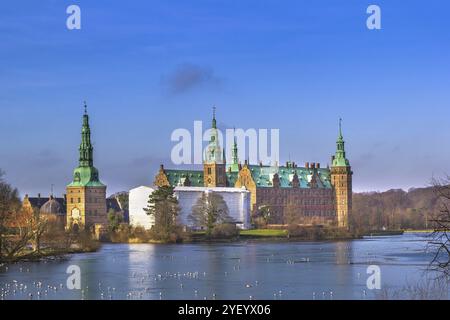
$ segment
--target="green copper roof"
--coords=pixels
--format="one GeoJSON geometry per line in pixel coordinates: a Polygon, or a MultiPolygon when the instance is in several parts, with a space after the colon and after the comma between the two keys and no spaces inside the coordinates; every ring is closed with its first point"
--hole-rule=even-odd
{"type": "Polygon", "coordinates": [[[185,180],[189,178],[190,186],[200,187],[203,187],[204,185],[203,171],[191,170],[167,170],[166,168],[165,172],[171,186],[184,186],[185,184],[185,180]]]}
{"type": "Polygon", "coordinates": [[[227,179],[227,185],[231,187],[235,187],[234,186],[238,178],[238,172],[231,172],[227,171],[226,173],[227,179]]]}
{"type": "MultiPolygon", "coordinates": [[[[297,173],[299,180],[299,188],[311,188],[310,182],[314,174],[314,169],[295,167],[297,168],[287,167],[274,167],[268,166],[250,165],[249,168],[253,178],[259,188],[268,187],[272,187],[272,180],[275,173],[278,173],[280,180],[280,188],[292,188],[292,182],[295,172],[297,173]]],[[[171,186],[184,186],[187,178],[189,178],[190,186],[197,187],[204,187],[203,171],[189,170],[167,170],[166,168],[165,172],[171,186]]],[[[317,188],[331,188],[330,175],[330,170],[327,168],[322,168],[318,169],[315,169],[317,176],[317,188]]],[[[238,179],[238,172],[231,172],[227,171],[226,173],[228,186],[233,187],[238,179]]]]}
{"type": "Polygon", "coordinates": [[[311,188],[310,183],[315,171],[317,175],[317,188],[331,188],[330,175],[330,170],[326,168],[313,169],[301,167],[280,167],[268,166],[250,165],[249,168],[251,172],[253,180],[256,182],[257,187],[273,187],[272,182],[273,177],[277,173],[280,180],[280,188],[292,188],[292,182],[296,172],[299,180],[299,188],[311,188]]]}
{"type": "Polygon", "coordinates": [[[99,180],[98,174],[98,170],[94,167],[93,166],[91,167],[77,167],[74,171],[73,177],[73,181],[67,186],[71,187],[100,187],[105,186],[99,180]]]}
{"type": "Polygon", "coordinates": [[[335,167],[345,167],[350,166],[349,160],[347,158],[346,160],[345,144],[342,133],[342,119],[340,119],[339,124],[339,133],[337,141],[337,149],[334,157],[332,162],[332,166],[335,167]]]}
{"type": "Polygon", "coordinates": [[[88,186],[99,187],[106,186],[99,181],[99,174],[97,169],[93,165],[93,147],[91,141],[89,121],[89,117],[87,113],[87,108],[86,104],[84,105],[85,111],[83,117],[83,121],[81,133],[81,141],[79,149],[79,166],[74,170],[73,177],[73,181],[67,186],[72,187],[84,187],[88,186]]]}

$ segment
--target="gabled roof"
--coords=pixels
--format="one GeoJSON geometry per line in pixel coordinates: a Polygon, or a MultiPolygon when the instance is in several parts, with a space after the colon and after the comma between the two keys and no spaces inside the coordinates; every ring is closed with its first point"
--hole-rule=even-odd
{"type": "Polygon", "coordinates": [[[203,187],[204,183],[203,171],[197,170],[173,170],[169,169],[169,170],[165,169],[165,173],[168,179],[171,186],[183,186],[185,181],[187,177],[188,178],[190,182],[190,186],[192,186],[203,187]]]}
{"type": "MultiPolygon", "coordinates": [[[[28,197],[28,200],[33,208],[36,208],[40,210],[43,205],[47,203],[50,199],[49,197],[28,197]]],[[[66,203],[64,198],[58,198],[54,197],[53,200],[57,201],[60,206],[60,209],[61,207],[64,214],[66,211],[66,203]]]]}

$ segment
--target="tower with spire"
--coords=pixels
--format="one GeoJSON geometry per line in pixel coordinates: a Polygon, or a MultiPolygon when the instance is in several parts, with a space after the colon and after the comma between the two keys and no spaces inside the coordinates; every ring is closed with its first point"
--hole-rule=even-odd
{"type": "Polygon", "coordinates": [[[231,152],[231,154],[232,158],[230,163],[227,163],[227,171],[232,172],[239,172],[240,168],[239,167],[239,163],[238,146],[236,136],[234,136],[233,146],[231,152]]]}
{"type": "Polygon", "coordinates": [[[81,230],[88,229],[95,233],[98,229],[107,225],[106,198],[106,187],[99,179],[99,174],[98,169],[94,167],[93,158],[93,146],[91,142],[91,132],[89,122],[89,116],[87,112],[87,106],[84,102],[84,112],[82,120],[81,141],[79,148],[79,165],[74,169],[72,182],[67,187],[67,214],[66,229],[73,230],[81,230]]]}
{"type": "Polygon", "coordinates": [[[331,182],[335,195],[335,207],[337,218],[337,223],[339,227],[348,228],[348,216],[351,212],[352,208],[352,177],[353,173],[349,161],[346,157],[345,144],[342,132],[342,119],[339,119],[339,133],[338,135],[336,152],[334,156],[332,156],[331,177],[331,182]]]}
{"type": "Polygon", "coordinates": [[[203,165],[204,169],[204,187],[226,187],[227,183],[226,172],[226,167],[225,154],[224,150],[222,150],[219,139],[219,133],[217,128],[216,113],[216,107],[213,107],[213,113],[212,126],[210,130],[210,140],[206,149],[205,149],[203,165]]]}

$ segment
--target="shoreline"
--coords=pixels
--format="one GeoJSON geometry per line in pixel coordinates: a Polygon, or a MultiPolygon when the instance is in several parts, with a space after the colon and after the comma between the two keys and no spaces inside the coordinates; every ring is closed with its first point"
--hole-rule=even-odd
{"type": "Polygon", "coordinates": [[[60,250],[62,251],[57,250],[46,252],[35,253],[35,252],[24,254],[20,256],[15,257],[11,259],[4,260],[0,260],[0,266],[11,264],[26,262],[37,262],[52,261],[56,261],[67,260],[70,255],[86,253],[90,253],[97,252],[101,247],[101,242],[98,247],[92,248],[74,248],[67,250],[60,250]]]}
{"type": "MultiPolygon", "coordinates": [[[[208,245],[221,244],[257,243],[292,243],[296,242],[300,243],[311,242],[335,242],[359,240],[371,235],[366,234],[354,236],[312,238],[297,236],[289,236],[286,230],[280,230],[286,234],[282,236],[276,235],[266,235],[258,234],[259,229],[256,233],[247,232],[247,234],[240,235],[234,238],[225,238],[209,239],[201,235],[178,243],[153,240],[141,240],[133,238],[126,242],[116,242],[110,241],[100,242],[98,247],[86,249],[74,248],[64,251],[42,252],[38,254],[30,253],[10,260],[0,261],[0,266],[5,265],[24,262],[39,262],[65,260],[69,259],[71,255],[96,252],[100,250],[103,244],[119,245],[120,244],[144,244],[167,245],[200,244],[208,245]]],[[[405,231],[387,232],[384,234],[375,234],[371,237],[420,233],[430,233],[434,230],[403,230],[405,231]]]]}

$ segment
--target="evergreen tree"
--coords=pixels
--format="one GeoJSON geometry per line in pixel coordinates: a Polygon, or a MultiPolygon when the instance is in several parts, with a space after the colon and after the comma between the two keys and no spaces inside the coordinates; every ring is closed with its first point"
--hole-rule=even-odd
{"type": "Polygon", "coordinates": [[[124,220],[123,215],[119,212],[114,211],[114,209],[110,208],[108,212],[108,227],[110,232],[115,232],[118,228],[120,224],[124,222],[124,220]]]}
{"type": "Polygon", "coordinates": [[[197,200],[196,204],[192,207],[192,213],[188,217],[189,221],[196,227],[205,229],[207,236],[211,235],[212,231],[215,226],[219,224],[232,223],[232,219],[229,215],[229,210],[227,205],[223,198],[220,194],[213,192],[209,193],[203,193],[201,197],[197,200]]]}
{"type": "Polygon", "coordinates": [[[155,223],[153,229],[158,237],[165,241],[169,240],[172,233],[176,231],[177,223],[177,217],[180,210],[177,198],[174,193],[174,188],[170,186],[161,186],[150,195],[147,208],[143,209],[148,215],[153,216],[155,223]]]}

